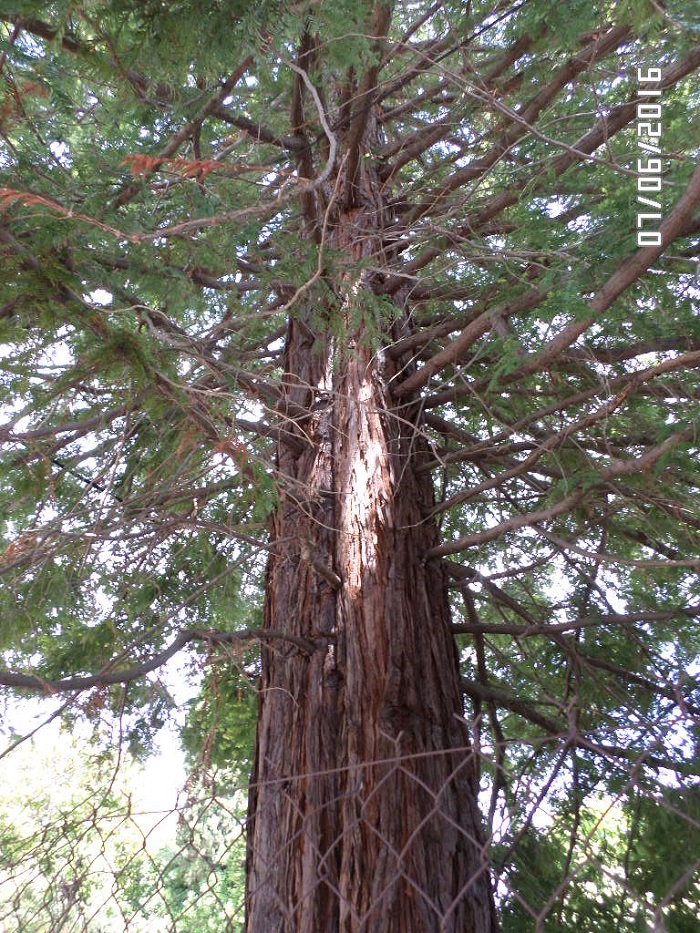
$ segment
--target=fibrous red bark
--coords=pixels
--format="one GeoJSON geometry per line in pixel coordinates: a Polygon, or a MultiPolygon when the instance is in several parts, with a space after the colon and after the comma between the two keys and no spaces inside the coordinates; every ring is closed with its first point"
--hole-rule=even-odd
{"type": "MultiPolygon", "coordinates": [[[[446,583],[440,564],[423,559],[436,542],[436,528],[428,516],[434,503],[430,475],[416,469],[427,454],[406,399],[394,410],[389,391],[396,363],[371,346],[372,326],[362,313],[362,289],[372,291],[372,279],[364,272],[354,272],[334,282],[336,320],[321,334],[301,313],[290,320],[285,356],[285,404],[288,411],[309,413],[294,429],[304,448],[280,445],[277,461],[284,495],[274,520],[272,556],[268,564],[264,627],[285,629],[318,645],[312,654],[268,643],[263,650],[257,747],[251,787],[247,887],[247,928],[251,933],[341,931],[491,931],[497,928],[476,798],[476,771],[463,710],[456,650],[451,632],[446,583]]],[[[330,235],[334,247],[349,256],[349,269],[375,247],[382,210],[370,178],[365,187],[366,203],[339,215],[330,235]]]]}

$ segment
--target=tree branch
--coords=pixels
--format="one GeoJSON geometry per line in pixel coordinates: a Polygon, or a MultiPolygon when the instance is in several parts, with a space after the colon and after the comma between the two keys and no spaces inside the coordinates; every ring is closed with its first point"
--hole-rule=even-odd
{"type": "Polygon", "coordinates": [[[58,680],[46,680],[34,675],[28,675],[0,669],[0,686],[51,694],[85,690],[96,687],[130,683],[158,669],[191,642],[205,642],[212,645],[216,645],[255,641],[278,640],[289,642],[307,654],[313,653],[317,646],[310,640],[279,630],[246,629],[234,632],[225,632],[194,630],[180,632],[169,646],[145,661],[128,668],[111,671],[112,661],[97,674],[69,677],[58,680]]]}

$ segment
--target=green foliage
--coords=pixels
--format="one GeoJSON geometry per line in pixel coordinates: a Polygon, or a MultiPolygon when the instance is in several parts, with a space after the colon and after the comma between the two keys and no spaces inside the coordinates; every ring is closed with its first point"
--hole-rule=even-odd
{"type": "Polygon", "coordinates": [[[193,763],[202,758],[215,767],[232,769],[244,778],[248,775],[252,764],[255,728],[257,713],[257,696],[254,679],[243,667],[225,668],[217,664],[205,677],[199,697],[190,703],[186,725],[183,732],[183,743],[190,759],[193,763]]]}
{"type": "Polygon", "coordinates": [[[698,830],[700,823],[700,803],[697,786],[685,791],[666,789],[657,797],[641,795],[628,804],[630,828],[629,884],[639,894],[651,895],[655,903],[667,898],[668,910],[667,926],[669,931],[684,933],[691,930],[697,921],[696,908],[700,884],[700,842],[698,830]],[[673,897],[666,898],[670,891],[673,897]]]}
{"type": "Polygon", "coordinates": [[[4,928],[37,933],[50,929],[99,929],[108,933],[122,931],[125,924],[137,933],[170,930],[175,917],[178,931],[242,931],[244,841],[241,830],[244,804],[240,793],[226,791],[231,782],[224,772],[212,777],[210,784],[189,783],[187,800],[176,809],[154,815],[144,811],[140,796],[144,774],[126,752],[100,751],[82,736],[54,730],[50,736],[44,728],[30,746],[13,752],[10,760],[4,762],[0,804],[0,921],[4,928]]]}
{"type": "Polygon", "coordinates": [[[216,800],[213,795],[208,798],[204,787],[200,797],[193,797],[185,810],[180,813],[175,843],[156,852],[152,860],[139,866],[142,873],[129,893],[133,911],[155,927],[166,918],[177,917],[178,929],[192,933],[203,931],[243,933],[243,914],[245,843],[243,831],[243,803],[240,798],[228,798],[219,791],[216,800]],[[154,901],[150,893],[156,885],[161,889],[161,899],[154,901]]]}
{"type": "Polygon", "coordinates": [[[503,908],[503,933],[529,929],[533,917],[542,912],[547,914],[543,930],[578,929],[604,932],[613,929],[645,932],[654,920],[650,906],[665,901],[663,919],[667,930],[679,933],[692,930],[697,918],[698,873],[686,871],[690,863],[698,864],[698,811],[694,791],[690,796],[666,791],[663,807],[652,797],[639,794],[624,808],[597,800],[577,816],[577,825],[584,844],[572,850],[566,824],[561,824],[552,831],[528,827],[508,863],[509,894],[503,908]],[[560,880],[568,874],[571,879],[564,898],[560,880]]]}

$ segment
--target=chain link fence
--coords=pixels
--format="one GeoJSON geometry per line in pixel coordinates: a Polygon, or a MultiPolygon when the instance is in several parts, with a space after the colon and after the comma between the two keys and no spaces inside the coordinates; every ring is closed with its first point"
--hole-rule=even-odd
{"type": "MultiPolygon", "coordinates": [[[[41,733],[6,753],[0,763],[0,931],[31,933],[139,931],[244,931],[247,783],[233,773],[200,765],[179,782],[165,772],[160,787],[123,749],[107,752],[51,725],[49,739],[41,733]]],[[[698,722],[689,714],[661,752],[662,739],[649,724],[650,746],[637,756],[575,735],[533,735],[498,748],[485,742],[462,753],[478,757],[485,839],[479,863],[490,873],[499,920],[503,931],[689,931],[698,929],[700,902],[700,793],[683,731],[695,728],[698,722]]],[[[415,888],[415,880],[402,870],[402,857],[383,839],[396,866],[394,882],[421,902],[425,929],[450,930],[459,899],[470,897],[471,877],[442,904],[415,888]]],[[[420,845],[425,833],[464,831],[444,823],[439,792],[403,850],[420,845]]],[[[380,763],[386,780],[424,795],[430,790],[416,784],[411,762],[398,757],[380,763]]],[[[341,897],[326,864],[328,853],[314,852],[318,885],[341,897]]],[[[382,835],[382,827],[371,823],[371,800],[361,800],[356,808],[359,825],[350,828],[382,835]]],[[[360,915],[351,904],[342,905],[357,929],[374,929],[371,910],[360,915]]],[[[303,824],[293,844],[304,850],[303,824]]],[[[447,865],[434,865],[434,871],[449,874],[447,865]]],[[[337,808],[339,800],[328,800],[323,807],[337,808]]],[[[332,847],[343,847],[342,837],[332,847]]]]}

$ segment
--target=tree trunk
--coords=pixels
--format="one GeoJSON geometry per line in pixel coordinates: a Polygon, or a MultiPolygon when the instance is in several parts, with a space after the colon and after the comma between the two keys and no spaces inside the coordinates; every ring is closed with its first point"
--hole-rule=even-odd
{"type": "MultiPolygon", "coordinates": [[[[436,527],[426,516],[434,503],[431,478],[417,471],[426,446],[412,425],[410,407],[393,411],[387,387],[395,374],[384,353],[372,351],[372,282],[367,271],[331,283],[339,302],[333,326],[314,332],[311,316],[290,319],[285,356],[285,412],[298,420],[293,430],[302,443],[278,448],[278,465],[285,491],[274,521],[272,554],[267,571],[264,626],[306,638],[317,647],[309,653],[277,640],[263,645],[258,733],[250,799],[247,880],[247,927],[248,933],[346,931],[426,931],[494,931],[497,927],[477,802],[476,770],[466,726],[444,574],[438,563],[426,563],[422,557],[436,542],[436,527]],[[342,344],[330,334],[344,333],[342,344]]],[[[340,211],[327,232],[331,246],[348,256],[351,270],[364,255],[376,255],[384,209],[371,176],[360,174],[361,205],[340,211]]]]}

